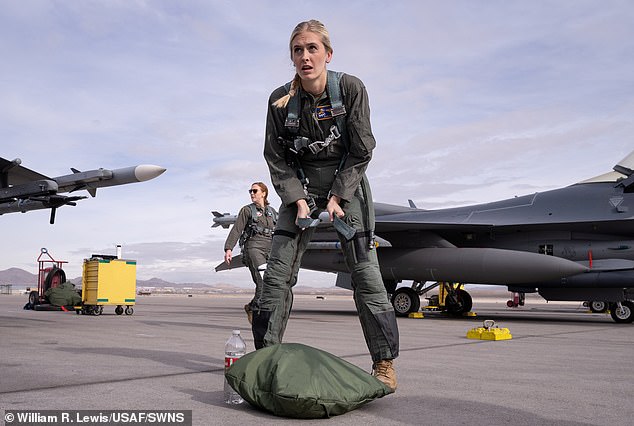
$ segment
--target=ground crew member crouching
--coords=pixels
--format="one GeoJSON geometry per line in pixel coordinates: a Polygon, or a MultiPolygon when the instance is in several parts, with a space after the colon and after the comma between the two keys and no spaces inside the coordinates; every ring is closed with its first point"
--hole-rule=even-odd
{"type": "Polygon", "coordinates": [[[255,300],[261,292],[264,272],[267,266],[273,232],[277,218],[277,212],[268,204],[268,188],[263,182],[255,182],[249,191],[252,203],[243,207],[238,214],[237,219],[225,242],[224,249],[225,253],[224,260],[229,266],[232,258],[232,250],[238,242],[241,248],[242,260],[249,269],[256,287],[253,300],[244,306],[250,323],[252,322],[252,306],[255,300]]]}
{"type": "Polygon", "coordinates": [[[393,390],[398,386],[392,361],[399,353],[399,337],[395,314],[382,281],[373,238],[374,212],[370,190],[365,173],[376,143],[371,130],[368,97],[363,83],[356,77],[326,70],[326,65],[333,55],[327,30],[319,21],[312,20],[298,24],[291,36],[290,51],[297,75],[292,82],[275,90],[270,96],[266,127],[264,155],[270,170],[272,183],[282,200],[261,295],[255,302],[252,329],[256,348],[281,343],[293,301],[292,287],[296,284],[301,260],[315,229],[311,220],[324,211],[328,212],[342,244],[345,260],[352,276],[355,301],[366,342],[373,361],[374,375],[393,390]]]}

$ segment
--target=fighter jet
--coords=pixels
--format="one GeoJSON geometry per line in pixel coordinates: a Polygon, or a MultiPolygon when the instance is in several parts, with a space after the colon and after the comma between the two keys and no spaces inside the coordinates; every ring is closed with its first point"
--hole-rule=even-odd
{"type": "MultiPolygon", "coordinates": [[[[449,293],[446,303],[447,311],[458,315],[471,311],[472,297],[457,283],[504,285],[512,292],[519,294],[519,303],[523,303],[523,294],[536,292],[547,300],[589,302],[594,311],[609,308],[614,322],[631,323],[634,317],[634,254],[634,151],[608,173],[562,188],[489,203],[462,207],[432,210],[417,209],[411,202],[409,207],[375,203],[377,250],[383,280],[398,315],[406,315],[420,309],[420,296],[439,285],[444,285],[449,293]],[[413,281],[412,286],[396,287],[401,281],[413,281]]],[[[350,288],[351,281],[332,226],[322,224],[315,233],[301,264],[301,268],[338,273],[337,286],[350,288]]],[[[518,302],[509,301],[509,307],[518,302]]]]}
{"type": "Polygon", "coordinates": [[[91,196],[95,198],[97,188],[147,181],[160,175],[167,169],[153,165],[141,165],[111,170],[101,168],[84,172],[71,168],[72,174],[51,178],[22,166],[20,158],[10,161],[0,157],[0,215],[7,213],[24,212],[41,209],[51,209],[50,224],[54,223],[57,208],[67,205],[75,206],[77,201],[88,197],[85,196],[67,196],[59,194],[73,192],[84,189],[88,191],[91,196]]]}

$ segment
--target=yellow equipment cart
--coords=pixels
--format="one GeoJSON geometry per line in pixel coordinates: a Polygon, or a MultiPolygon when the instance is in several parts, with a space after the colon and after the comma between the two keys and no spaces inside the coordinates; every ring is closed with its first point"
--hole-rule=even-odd
{"type": "Polygon", "coordinates": [[[136,261],[113,258],[94,258],[84,260],[82,280],[82,306],[76,313],[99,315],[103,312],[103,305],[116,305],[115,312],[118,316],[123,314],[125,305],[125,315],[133,315],[136,293],[136,261]]]}

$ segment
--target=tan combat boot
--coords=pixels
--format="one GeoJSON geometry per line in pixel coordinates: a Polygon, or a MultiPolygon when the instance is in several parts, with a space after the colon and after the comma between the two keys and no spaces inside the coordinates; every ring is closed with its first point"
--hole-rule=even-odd
{"type": "Polygon", "coordinates": [[[253,313],[252,308],[250,304],[246,304],[245,306],[244,304],[244,309],[247,314],[247,317],[250,324],[252,324],[253,313]]]}
{"type": "Polygon", "coordinates": [[[380,360],[382,361],[375,362],[373,366],[373,376],[374,376],[383,383],[390,388],[392,392],[395,392],[397,385],[396,373],[393,367],[393,360],[380,360]]]}

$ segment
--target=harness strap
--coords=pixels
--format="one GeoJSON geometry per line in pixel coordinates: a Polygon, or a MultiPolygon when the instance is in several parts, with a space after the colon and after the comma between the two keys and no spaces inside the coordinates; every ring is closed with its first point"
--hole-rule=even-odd
{"type": "MultiPolygon", "coordinates": [[[[249,205],[251,214],[251,219],[249,225],[245,229],[241,236],[239,241],[241,248],[249,238],[257,234],[272,237],[274,230],[274,228],[262,226],[258,223],[257,208],[254,202],[249,205]]],[[[277,221],[277,213],[271,207],[267,205],[264,209],[264,216],[272,217],[274,227],[277,221]]]]}
{"type": "MultiPolygon", "coordinates": [[[[350,144],[346,126],[346,112],[341,91],[340,82],[343,73],[328,70],[327,79],[327,91],[331,106],[331,114],[335,121],[336,126],[331,126],[331,133],[327,140],[322,142],[312,142],[304,137],[297,137],[300,126],[301,102],[301,89],[299,86],[294,96],[291,96],[287,105],[287,116],[285,122],[285,126],[289,133],[294,136],[293,141],[289,141],[285,144],[286,148],[285,153],[287,164],[292,165],[296,169],[298,177],[304,186],[305,193],[307,190],[308,180],[305,175],[299,157],[301,156],[300,149],[306,148],[317,154],[334,140],[341,138],[344,146],[345,152],[335,173],[335,177],[343,167],[346,161],[350,148],[350,144]],[[333,127],[336,129],[336,134],[332,132],[333,127]],[[289,152],[294,155],[289,157],[289,152]]],[[[289,82],[284,86],[289,93],[292,82],[289,82]]],[[[277,140],[284,144],[285,139],[281,137],[277,140]]]]}
{"type": "Polygon", "coordinates": [[[307,151],[317,154],[338,139],[342,137],[336,125],[332,125],[330,128],[330,134],[326,137],[324,141],[315,141],[311,142],[311,140],[305,137],[297,136],[292,140],[287,140],[283,138],[278,138],[278,142],[280,143],[294,154],[302,156],[307,151]]]}
{"type": "MultiPolygon", "coordinates": [[[[299,132],[300,96],[301,87],[297,87],[295,95],[290,97],[287,107],[287,116],[285,122],[285,127],[294,135],[299,132]]],[[[285,85],[285,87],[288,93],[290,91],[291,81],[285,85]]]]}
{"type": "Polygon", "coordinates": [[[331,102],[332,112],[333,117],[347,114],[346,113],[345,107],[343,104],[343,100],[341,95],[340,86],[340,80],[343,73],[329,70],[328,71],[327,88],[329,97],[331,102]]]}
{"type": "MultiPolygon", "coordinates": [[[[343,73],[330,70],[328,70],[327,85],[327,91],[331,104],[331,110],[332,116],[335,120],[338,130],[343,136],[347,152],[348,146],[347,135],[345,129],[345,118],[346,110],[343,101],[340,85],[340,81],[343,73]]],[[[287,107],[287,116],[285,122],[285,126],[294,136],[299,132],[301,107],[301,87],[298,87],[294,96],[290,97],[287,107]]],[[[289,92],[292,82],[285,83],[286,92],[289,92]]]]}
{"type": "Polygon", "coordinates": [[[349,150],[349,144],[345,118],[346,110],[343,104],[343,97],[341,92],[340,81],[343,74],[342,72],[337,72],[328,70],[327,90],[331,102],[332,112],[332,116],[334,117],[339,133],[341,133],[346,151],[347,153],[349,150]]]}
{"type": "Polygon", "coordinates": [[[274,232],[274,236],[282,236],[287,237],[293,239],[297,234],[292,232],[279,229],[274,232]]]}

